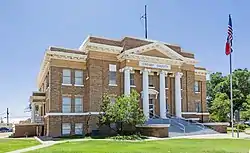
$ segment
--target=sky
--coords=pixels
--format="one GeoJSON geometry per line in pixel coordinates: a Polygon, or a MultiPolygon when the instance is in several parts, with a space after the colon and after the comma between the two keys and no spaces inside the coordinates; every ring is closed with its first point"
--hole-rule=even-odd
{"type": "Polygon", "coordinates": [[[57,46],[69,48],[78,48],[88,35],[99,36],[117,39],[121,39],[125,36],[144,37],[144,26],[143,21],[139,19],[143,15],[144,9],[144,4],[148,5],[148,38],[151,39],[179,45],[185,50],[194,53],[196,58],[200,63],[197,65],[205,67],[211,72],[219,71],[226,75],[229,71],[229,57],[224,52],[228,21],[228,13],[232,15],[234,35],[233,47],[234,51],[232,56],[233,60],[233,68],[250,68],[249,60],[250,54],[247,47],[250,41],[250,31],[249,33],[250,21],[249,17],[250,13],[250,0],[243,0],[239,1],[233,0],[171,0],[107,0],[44,0],[40,1],[28,0],[0,0],[0,50],[1,54],[0,67],[0,98],[0,117],[4,117],[3,113],[9,108],[11,119],[25,117],[31,115],[24,112],[24,108],[28,106],[30,93],[37,90],[36,80],[45,51],[49,46],[57,46]]]}

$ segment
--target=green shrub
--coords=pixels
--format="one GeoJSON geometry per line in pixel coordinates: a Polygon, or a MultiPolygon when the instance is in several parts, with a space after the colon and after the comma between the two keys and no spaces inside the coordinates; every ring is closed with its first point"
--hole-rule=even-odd
{"type": "Polygon", "coordinates": [[[136,135],[119,135],[111,137],[110,136],[111,139],[120,140],[140,140],[147,139],[147,137],[143,136],[136,134],[138,135],[134,134],[136,135]]]}
{"type": "Polygon", "coordinates": [[[241,124],[236,125],[238,126],[239,130],[243,130],[244,131],[247,127],[247,125],[241,124]]]}

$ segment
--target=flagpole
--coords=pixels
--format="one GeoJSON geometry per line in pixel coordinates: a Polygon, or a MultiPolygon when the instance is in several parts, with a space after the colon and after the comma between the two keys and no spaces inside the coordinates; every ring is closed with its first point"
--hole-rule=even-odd
{"type": "Polygon", "coordinates": [[[231,123],[232,133],[232,137],[234,137],[234,121],[233,106],[233,97],[232,82],[232,53],[230,53],[230,96],[231,110],[231,123]]]}

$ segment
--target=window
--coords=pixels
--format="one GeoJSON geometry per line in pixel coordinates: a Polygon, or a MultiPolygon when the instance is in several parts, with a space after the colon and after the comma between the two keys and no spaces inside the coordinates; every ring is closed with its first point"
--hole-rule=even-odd
{"type": "Polygon", "coordinates": [[[135,84],[134,78],[134,74],[130,73],[130,85],[134,86],[135,84]]]}
{"type": "Polygon", "coordinates": [[[81,97],[75,97],[75,113],[78,113],[83,112],[83,98],[81,97]]]}
{"type": "Polygon", "coordinates": [[[71,84],[71,70],[67,69],[64,69],[63,72],[63,84],[71,84]]]}
{"type": "Polygon", "coordinates": [[[201,103],[200,102],[196,102],[195,106],[196,112],[201,112],[201,103]]]}
{"type": "Polygon", "coordinates": [[[70,113],[71,111],[71,98],[69,97],[63,97],[62,100],[62,104],[63,102],[62,107],[62,112],[65,113],[70,113]]]}
{"type": "Polygon", "coordinates": [[[114,65],[110,64],[109,67],[109,85],[116,85],[116,65],[114,65]]]}
{"type": "Polygon", "coordinates": [[[197,81],[195,81],[194,90],[196,92],[200,92],[199,86],[199,82],[197,81]]]}
{"type": "Polygon", "coordinates": [[[149,83],[149,87],[153,87],[153,75],[149,75],[149,79],[148,77],[149,83]]]}
{"type": "Polygon", "coordinates": [[[83,71],[77,70],[75,72],[75,85],[83,85],[83,71]]]}
{"type": "Polygon", "coordinates": [[[70,135],[71,129],[71,124],[69,123],[63,123],[62,126],[62,135],[70,135]]]}
{"type": "Polygon", "coordinates": [[[81,123],[75,123],[75,134],[78,135],[82,135],[83,133],[83,124],[81,123]]]}

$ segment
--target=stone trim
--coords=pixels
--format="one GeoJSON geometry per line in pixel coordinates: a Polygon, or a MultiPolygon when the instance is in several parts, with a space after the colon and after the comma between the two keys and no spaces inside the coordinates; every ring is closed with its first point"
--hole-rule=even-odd
{"type": "MultiPolygon", "coordinates": [[[[133,56],[134,54],[137,55],[144,52],[155,49],[169,57],[173,60],[177,60],[178,62],[180,59],[180,62],[194,65],[198,63],[198,61],[194,59],[185,57],[181,55],[167,46],[159,42],[154,42],[156,43],[153,43],[146,45],[131,49],[125,51],[119,55],[118,54],[118,59],[123,60],[126,55],[128,56],[130,55],[131,57],[131,53],[133,56]]],[[[147,58],[152,56],[144,56],[144,58],[147,58]]],[[[149,62],[148,59],[145,59],[145,60],[149,62]]],[[[167,58],[163,58],[161,59],[165,59],[167,58]]],[[[159,60],[159,57],[155,57],[158,58],[159,60]]],[[[126,57],[125,59],[127,59],[126,57]]]]}
{"type": "Polygon", "coordinates": [[[195,69],[195,75],[203,76],[207,76],[205,75],[209,72],[208,71],[199,69],[195,69]]]}
{"type": "Polygon", "coordinates": [[[98,115],[102,113],[103,112],[87,112],[83,113],[45,113],[47,114],[43,117],[54,116],[79,116],[84,115],[82,116],[91,115],[98,115]]]}
{"type": "Polygon", "coordinates": [[[182,112],[182,114],[186,114],[187,115],[191,114],[194,115],[192,114],[199,115],[209,115],[209,113],[207,112],[200,113],[198,112],[182,112]]]}
{"type": "Polygon", "coordinates": [[[108,53],[120,54],[120,53],[123,49],[123,47],[114,46],[103,44],[96,43],[90,42],[88,42],[83,50],[86,53],[88,53],[89,50],[94,51],[96,51],[108,53]]]}
{"type": "Polygon", "coordinates": [[[202,123],[207,126],[210,125],[228,125],[226,126],[231,125],[229,123],[225,122],[213,122],[209,123],[202,123]]]}

